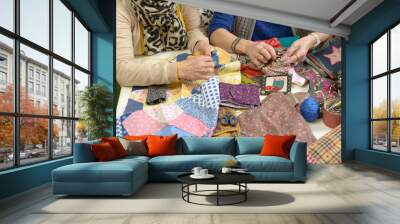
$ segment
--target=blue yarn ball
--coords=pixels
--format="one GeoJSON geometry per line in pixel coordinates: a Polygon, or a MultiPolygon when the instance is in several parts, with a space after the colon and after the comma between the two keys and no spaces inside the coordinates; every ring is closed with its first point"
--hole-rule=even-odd
{"type": "Polygon", "coordinates": [[[301,114],[307,122],[312,122],[318,119],[320,115],[320,108],[319,103],[314,97],[310,97],[303,101],[303,102],[300,106],[300,112],[301,114]]]}

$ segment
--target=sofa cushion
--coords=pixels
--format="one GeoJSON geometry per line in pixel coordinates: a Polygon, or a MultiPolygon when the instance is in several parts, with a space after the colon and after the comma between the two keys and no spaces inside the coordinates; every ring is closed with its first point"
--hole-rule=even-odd
{"type": "Polygon", "coordinates": [[[273,156],[248,155],[239,155],[235,157],[238,161],[241,168],[247,168],[249,172],[292,172],[293,170],[293,165],[292,161],[289,160],[281,157],[273,156]]]}
{"type": "Polygon", "coordinates": [[[96,161],[104,162],[106,161],[110,161],[118,158],[114,149],[113,150],[113,146],[108,142],[104,142],[97,144],[93,144],[91,145],[91,149],[96,159],[96,161]]]}
{"type": "Polygon", "coordinates": [[[181,148],[180,154],[190,155],[209,154],[219,154],[234,155],[235,151],[235,143],[234,138],[230,137],[213,137],[215,138],[209,137],[183,137],[180,142],[181,148]]]}
{"type": "Polygon", "coordinates": [[[62,182],[131,182],[134,174],[138,174],[147,176],[147,164],[144,159],[122,159],[106,162],[102,162],[80,163],[72,164],[57,168],[52,172],[53,176],[53,181],[62,182]]]}
{"type": "Polygon", "coordinates": [[[126,156],[127,154],[123,146],[117,137],[104,137],[102,138],[101,139],[102,143],[104,142],[108,142],[112,147],[114,151],[117,158],[121,158],[126,156]]]}
{"type": "Polygon", "coordinates": [[[277,156],[282,157],[288,159],[290,159],[290,155],[289,157],[291,147],[296,138],[296,135],[282,135],[282,136],[266,134],[264,138],[264,143],[260,155],[265,156],[277,156]]]}
{"type": "Polygon", "coordinates": [[[79,163],[92,162],[96,161],[96,159],[92,151],[91,150],[91,145],[94,144],[98,144],[102,141],[98,140],[94,140],[92,141],[75,143],[73,157],[73,162],[75,163],[79,163]]]}
{"type": "Polygon", "coordinates": [[[264,138],[262,137],[237,137],[236,140],[236,155],[254,154],[258,154],[260,153],[263,146],[264,140],[264,138]]]}
{"type": "Polygon", "coordinates": [[[177,135],[175,134],[176,135],[164,136],[148,136],[146,141],[148,149],[148,156],[153,157],[157,156],[170,155],[175,155],[176,153],[176,145],[177,135]]]}
{"type": "Polygon", "coordinates": [[[219,171],[227,162],[229,160],[236,159],[230,155],[222,155],[210,154],[208,155],[184,155],[164,156],[154,157],[149,160],[149,170],[153,172],[155,171],[172,172],[170,171],[179,172],[190,172],[193,167],[202,167],[214,172],[219,171]]]}

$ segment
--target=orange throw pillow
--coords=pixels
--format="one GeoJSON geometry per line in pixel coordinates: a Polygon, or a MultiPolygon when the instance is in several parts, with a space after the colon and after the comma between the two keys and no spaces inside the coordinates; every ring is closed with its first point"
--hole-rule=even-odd
{"type": "Polygon", "coordinates": [[[264,136],[264,143],[260,155],[265,156],[278,156],[283,157],[289,159],[290,157],[290,149],[296,138],[296,136],[294,135],[281,136],[271,135],[268,134],[264,136]]]}
{"type": "Polygon", "coordinates": [[[91,145],[91,149],[97,161],[101,162],[113,160],[117,158],[117,157],[113,148],[111,144],[107,142],[103,142],[98,144],[93,144],[91,145]]]}
{"type": "Polygon", "coordinates": [[[120,142],[118,138],[116,137],[103,137],[101,140],[101,142],[106,142],[110,143],[114,151],[116,156],[119,158],[125,157],[126,155],[126,151],[123,146],[120,142]]]}
{"type": "Polygon", "coordinates": [[[176,153],[176,145],[177,135],[174,135],[170,136],[148,136],[146,142],[147,142],[148,150],[148,156],[152,157],[164,155],[175,155],[176,153]]]}

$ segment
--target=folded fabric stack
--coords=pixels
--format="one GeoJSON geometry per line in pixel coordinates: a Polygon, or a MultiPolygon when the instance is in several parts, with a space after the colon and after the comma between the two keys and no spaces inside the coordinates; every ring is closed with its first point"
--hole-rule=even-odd
{"type": "Polygon", "coordinates": [[[241,84],[235,85],[224,83],[219,83],[219,90],[221,101],[221,105],[241,109],[252,108],[260,105],[260,101],[259,88],[257,85],[251,84],[241,84]]]}

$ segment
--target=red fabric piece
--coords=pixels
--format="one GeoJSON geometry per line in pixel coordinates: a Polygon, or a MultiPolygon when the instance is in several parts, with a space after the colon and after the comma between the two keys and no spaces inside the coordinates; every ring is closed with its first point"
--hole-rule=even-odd
{"type": "Polygon", "coordinates": [[[255,42],[263,42],[270,45],[275,48],[282,48],[282,47],[280,43],[278,38],[276,37],[273,38],[265,40],[259,40],[255,42]]]}
{"type": "Polygon", "coordinates": [[[125,157],[126,156],[126,152],[124,148],[117,137],[103,137],[101,140],[101,142],[106,142],[110,143],[114,151],[116,156],[119,158],[125,157]]]}
{"type": "Polygon", "coordinates": [[[113,160],[118,158],[116,155],[114,150],[112,146],[109,142],[104,142],[97,144],[93,144],[91,145],[91,149],[97,161],[101,162],[113,160]]]}
{"type": "Polygon", "coordinates": [[[250,66],[246,64],[242,64],[241,67],[241,72],[250,78],[255,77],[262,76],[264,75],[262,71],[260,70],[251,68],[250,66]]]}
{"type": "MultiPolygon", "coordinates": [[[[255,77],[264,75],[264,74],[261,70],[252,68],[248,65],[247,64],[243,64],[242,66],[241,64],[241,72],[248,76],[249,77],[255,77]]],[[[278,38],[275,37],[270,39],[264,40],[259,40],[254,42],[262,42],[270,45],[275,48],[282,48],[278,38]]]]}
{"type": "Polygon", "coordinates": [[[148,156],[152,157],[166,155],[176,155],[176,146],[177,134],[170,136],[149,136],[146,141],[147,142],[148,150],[148,156]]]}
{"type": "Polygon", "coordinates": [[[264,136],[264,144],[260,154],[262,156],[276,156],[283,157],[287,159],[290,159],[290,150],[292,145],[296,138],[296,136],[294,135],[287,135],[283,136],[271,135],[268,134],[264,136]]]}

